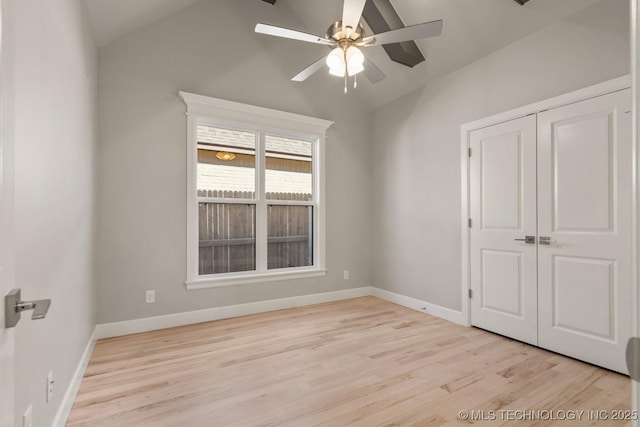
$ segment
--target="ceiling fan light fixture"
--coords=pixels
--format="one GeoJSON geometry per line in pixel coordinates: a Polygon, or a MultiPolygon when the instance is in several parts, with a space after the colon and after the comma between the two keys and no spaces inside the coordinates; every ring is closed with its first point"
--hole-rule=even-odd
{"type": "Polygon", "coordinates": [[[356,64],[358,65],[350,66],[347,69],[347,71],[349,76],[353,76],[365,70],[363,64],[356,64]]]}
{"type": "Polygon", "coordinates": [[[326,63],[329,68],[330,74],[337,76],[343,76],[345,71],[344,59],[343,56],[344,54],[341,48],[337,47],[330,52],[330,53],[326,58],[326,63]]]}
{"type": "Polygon", "coordinates": [[[329,74],[339,77],[344,77],[345,73],[349,76],[353,76],[363,71],[364,69],[364,56],[360,50],[354,46],[349,46],[346,51],[346,52],[340,47],[333,49],[326,59],[326,63],[329,68],[329,74]]]}
{"type": "Polygon", "coordinates": [[[330,67],[329,70],[329,74],[338,77],[344,77],[345,73],[345,68],[343,64],[342,65],[335,67],[330,67]]]}
{"type": "Polygon", "coordinates": [[[361,72],[364,70],[364,62],[365,58],[360,49],[354,46],[350,46],[346,51],[347,71],[349,76],[352,76],[361,72]]]}

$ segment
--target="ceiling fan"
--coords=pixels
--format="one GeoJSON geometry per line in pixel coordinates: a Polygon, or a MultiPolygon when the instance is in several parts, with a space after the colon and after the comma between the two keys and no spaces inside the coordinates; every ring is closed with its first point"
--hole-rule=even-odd
{"type": "Polygon", "coordinates": [[[367,60],[359,48],[397,43],[411,40],[438,36],[442,34],[443,20],[437,20],[388,31],[377,34],[367,35],[360,21],[367,0],[344,0],[342,20],[336,22],[330,26],[325,37],[315,35],[282,27],[259,23],[255,26],[255,32],[280,37],[324,45],[332,48],[330,53],[316,61],[292,78],[293,81],[303,81],[326,65],[329,69],[330,74],[344,78],[346,94],[348,77],[354,76],[354,89],[357,85],[356,75],[363,71],[368,80],[375,84],[386,76],[369,60],[367,60]]]}

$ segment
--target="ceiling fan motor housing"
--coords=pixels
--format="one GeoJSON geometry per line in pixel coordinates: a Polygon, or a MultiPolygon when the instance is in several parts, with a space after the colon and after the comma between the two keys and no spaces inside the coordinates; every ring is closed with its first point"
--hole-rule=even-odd
{"type": "Polygon", "coordinates": [[[339,46],[345,48],[342,44],[346,44],[348,48],[348,46],[362,39],[365,35],[365,31],[361,24],[358,24],[357,28],[353,29],[349,28],[343,28],[342,21],[337,21],[329,27],[326,34],[327,38],[335,40],[339,46]]]}

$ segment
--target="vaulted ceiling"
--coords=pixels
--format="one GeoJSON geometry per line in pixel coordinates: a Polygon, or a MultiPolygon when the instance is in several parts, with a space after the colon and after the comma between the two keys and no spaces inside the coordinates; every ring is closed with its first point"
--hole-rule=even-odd
{"type": "MultiPolygon", "coordinates": [[[[483,57],[547,26],[576,14],[600,2],[615,3],[619,6],[625,2],[614,0],[530,0],[523,6],[512,0],[390,0],[405,25],[409,25],[439,19],[444,19],[444,29],[440,37],[416,41],[427,60],[412,68],[390,61],[382,47],[367,48],[366,54],[388,77],[375,85],[364,83],[358,87],[358,94],[370,108],[375,108],[483,57]]],[[[86,0],[98,45],[103,46],[120,37],[172,14],[196,2],[197,0],[86,0]]],[[[271,8],[288,8],[295,12],[303,26],[297,25],[295,29],[323,36],[328,27],[341,16],[342,0],[278,0],[272,7],[259,0],[240,0],[244,2],[255,2],[271,8]]],[[[309,63],[325,54],[327,48],[317,45],[309,45],[309,63]]],[[[320,72],[309,78],[314,79],[331,79],[324,73],[320,72]]],[[[309,64],[301,63],[300,68],[289,70],[292,76],[309,64]]],[[[266,23],[291,27],[291,22],[271,22],[266,23]]],[[[290,43],[290,41],[273,39],[278,43],[290,43]]]]}

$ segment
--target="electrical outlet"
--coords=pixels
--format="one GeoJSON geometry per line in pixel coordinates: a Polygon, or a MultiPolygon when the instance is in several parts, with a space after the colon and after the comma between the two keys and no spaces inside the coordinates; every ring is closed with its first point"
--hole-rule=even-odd
{"type": "Polygon", "coordinates": [[[344,270],[343,274],[343,278],[344,280],[348,280],[349,278],[349,270],[344,270]]]}
{"type": "Polygon", "coordinates": [[[32,405],[30,404],[25,412],[23,416],[23,427],[32,427],[32,405]]]}
{"type": "Polygon", "coordinates": [[[155,291],[153,290],[150,290],[146,291],[146,303],[155,303],[155,291]]]}
{"type": "Polygon", "coordinates": [[[49,403],[53,397],[54,389],[54,385],[55,383],[53,377],[53,373],[52,371],[48,373],[47,380],[47,385],[46,402],[49,403]]]}

